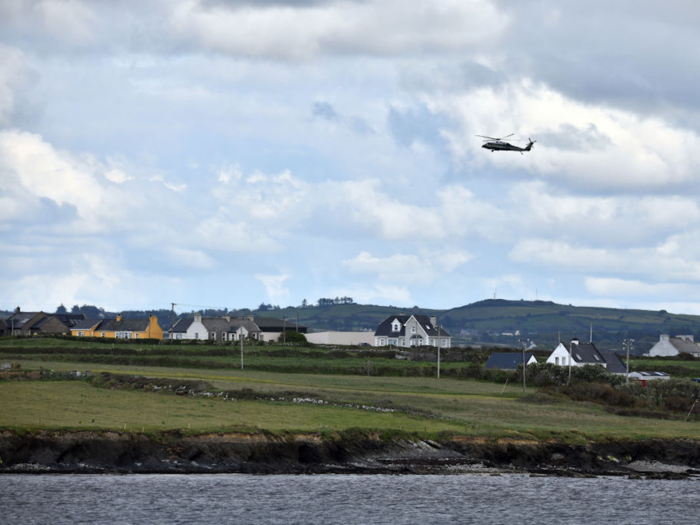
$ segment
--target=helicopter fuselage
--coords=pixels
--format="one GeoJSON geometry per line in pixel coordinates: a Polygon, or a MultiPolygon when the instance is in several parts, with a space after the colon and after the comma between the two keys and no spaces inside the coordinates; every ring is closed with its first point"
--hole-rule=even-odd
{"type": "Polygon", "coordinates": [[[482,145],[482,148],[488,149],[492,151],[514,151],[521,152],[530,151],[532,146],[533,142],[530,142],[527,146],[523,148],[515,146],[509,143],[501,141],[494,141],[492,142],[488,142],[482,145]]]}

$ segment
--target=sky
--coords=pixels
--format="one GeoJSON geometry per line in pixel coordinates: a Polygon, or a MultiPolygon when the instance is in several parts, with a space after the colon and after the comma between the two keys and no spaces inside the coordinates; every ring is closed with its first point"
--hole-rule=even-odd
{"type": "Polygon", "coordinates": [[[53,310],[59,305],[94,304],[111,310],[206,307],[253,308],[262,302],[284,306],[348,295],[358,303],[448,309],[492,297],[700,314],[700,5],[696,1],[452,0],[0,0],[0,309],[53,310]],[[537,141],[530,153],[488,152],[477,135],[506,136],[537,141]]]}

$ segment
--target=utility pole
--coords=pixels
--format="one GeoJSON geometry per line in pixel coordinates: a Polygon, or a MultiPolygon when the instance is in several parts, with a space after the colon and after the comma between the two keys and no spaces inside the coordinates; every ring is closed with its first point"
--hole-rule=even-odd
{"type": "Polygon", "coordinates": [[[174,314],[174,307],[177,303],[171,303],[171,320],[170,329],[169,334],[170,332],[169,338],[169,342],[172,343],[173,335],[174,314]]]}
{"type": "Polygon", "coordinates": [[[287,317],[283,316],[283,343],[286,344],[286,318],[287,317]]]}
{"type": "Polygon", "coordinates": [[[525,350],[525,340],[521,340],[522,352],[522,370],[523,390],[523,394],[526,394],[526,371],[525,350]]]}
{"type": "Polygon", "coordinates": [[[437,334],[436,338],[437,354],[437,379],[440,379],[440,375],[441,355],[440,342],[439,338],[440,334],[440,328],[438,324],[437,327],[437,334]]]}
{"type": "Polygon", "coordinates": [[[572,358],[573,344],[574,346],[573,340],[571,340],[569,348],[569,364],[568,362],[569,367],[568,372],[569,372],[568,377],[568,381],[567,385],[571,385],[572,367],[572,358]]]}
{"type": "Polygon", "coordinates": [[[626,339],[623,343],[626,347],[626,384],[629,384],[629,367],[630,351],[634,341],[633,339],[626,339]]]}
{"type": "Polygon", "coordinates": [[[244,344],[243,339],[243,322],[244,318],[240,317],[241,322],[239,330],[240,348],[240,367],[242,371],[244,367],[243,356],[243,348],[244,344]]]}

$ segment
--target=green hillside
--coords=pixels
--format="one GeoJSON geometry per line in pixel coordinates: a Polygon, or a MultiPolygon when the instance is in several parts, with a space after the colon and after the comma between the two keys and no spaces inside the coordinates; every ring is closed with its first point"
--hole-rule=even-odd
{"type": "Polygon", "coordinates": [[[436,315],[440,324],[452,334],[457,344],[495,343],[516,346],[520,345],[520,339],[529,339],[542,348],[555,345],[560,335],[564,341],[575,337],[588,341],[593,324],[593,338],[600,349],[620,349],[622,340],[626,338],[634,338],[637,353],[648,350],[661,333],[700,335],[700,316],[669,313],[665,311],[652,311],[564,305],[546,301],[515,301],[495,299],[481,301],[449,310],[442,310],[351,304],[297,308],[290,307],[268,311],[253,311],[254,315],[289,319],[291,323],[296,323],[297,315],[301,324],[315,330],[374,330],[381,321],[390,315],[398,313],[436,315]]]}

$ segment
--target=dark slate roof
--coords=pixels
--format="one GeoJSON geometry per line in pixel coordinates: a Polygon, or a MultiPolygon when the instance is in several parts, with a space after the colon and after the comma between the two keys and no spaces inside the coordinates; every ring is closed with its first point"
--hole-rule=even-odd
{"type": "MultiPolygon", "coordinates": [[[[375,336],[394,337],[401,337],[406,335],[405,330],[405,325],[413,316],[426,332],[428,336],[434,336],[438,335],[438,331],[431,323],[430,316],[422,314],[411,315],[399,314],[397,315],[391,315],[381,322],[375,332],[375,336]],[[392,331],[392,324],[394,320],[398,320],[401,326],[400,331],[396,332],[392,331]]],[[[451,336],[444,328],[440,328],[440,336],[449,337],[451,336]]]]}
{"type": "MultiPolygon", "coordinates": [[[[583,364],[597,364],[604,365],[609,373],[626,373],[626,367],[617,355],[613,354],[603,354],[597,349],[593,343],[585,343],[581,342],[573,345],[572,356],[575,362],[583,364]]],[[[563,343],[568,351],[571,344],[563,343]]]]}
{"type": "Polygon", "coordinates": [[[146,331],[150,323],[150,318],[143,318],[127,319],[123,318],[117,322],[117,319],[105,319],[100,325],[97,330],[102,331],[122,331],[141,332],[146,331]]]}
{"type": "Polygon", "coordinates": [[[50,316],[46,316],[41,318],[30,327],[30,329],[37,329],[39,328],[48,321],[48,320],[52,318],[50,316]]]}
{"type": "MultiPolygon", "coordinates": [[[[278,319],[265,317],[256,317],[253,318],[255,323],[259,328],[261,332],[280,332],[284,329],[289,330],[296,330],[296,320],[288,319],[286,321],[278,319]]],[[[301,333],[306,333],[308,328],[299,324],[298,331],[301,333]]]]}
{"type": "Polygon", "coordinates": [[[224,318],[202,318],[202,323],[208,331],[213,332],[228,332],[230,325],[230,321],[224,318]]]}
{"type": "Polygon", "coordinates": [[[616,374],[622,374],[626,373],[627,369],[625,364],[617,354],[611,353],[603,353],[602,356],[606,362],[606,368],[608,372],[616,374]]]}
{"type": "Polygon", "coordinates": [[[90,330],[92,329],[102,322],[102,319],[83,319],[83,320],[76,322],[77,323],[70,328],[73,330],[90,330]]]}
{"type": "Polygon", "coordinates": [[[594,345],[593,343],[584,343],[582,342],[577,344],[573,344],[573,348],[570,349],[571,344],[563,344],[571,352],[572,357],[575,362],[583,364],[596,364],[605,365],[606,361],[594,345]]]}
{"type": "Polygon", "coordinates": [[[172,328],[172,332],[177,333],[185,333],[194,321],[194,318],[183,318],[178,320],[172,328]]]}
{"type": "Polygon", "coordinates": [[[85,319],[85,314],[55,314],[51,317],[54,317],[69,327],[73,327],[77,323],[85,319]]]}
{"type": "Polygon", "coordinates": [[[13,314],[7,319],[7,323],[15,328],[21,328],[31,319],[42,312],[19,312],[13,314]]]}
{"type": "MultiPolygon", "coordinates": [[[[492,353],[485,366],[486,369],[514,370],[523,363],[523,357],[521,352],[512,352],[508,353],[492,353]]],[[[533,353],[525,353],[525,360],[526,364],[532,357],[533,353]]]]}

